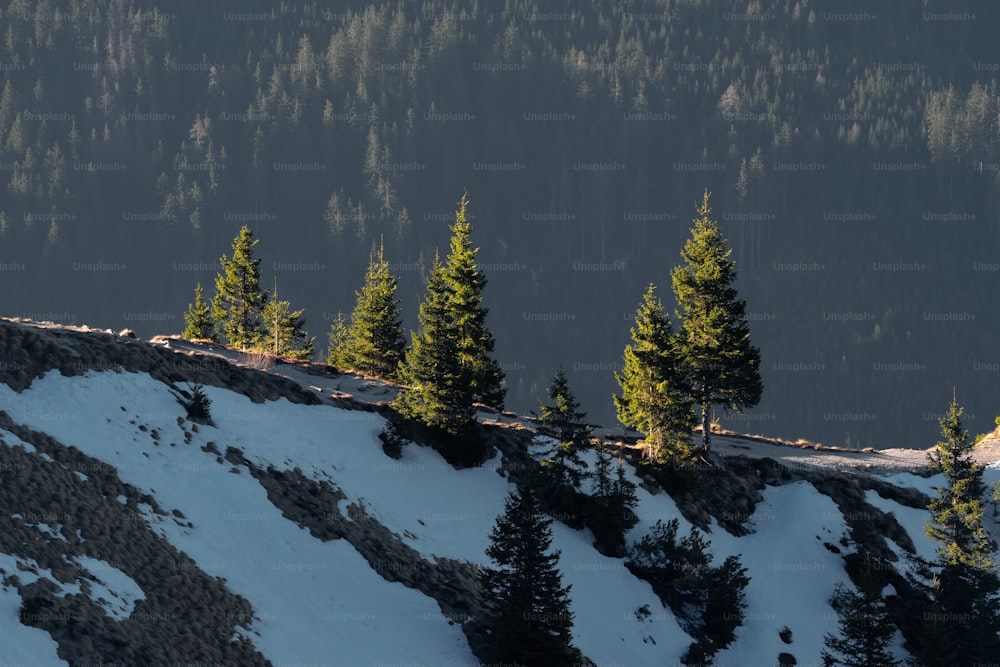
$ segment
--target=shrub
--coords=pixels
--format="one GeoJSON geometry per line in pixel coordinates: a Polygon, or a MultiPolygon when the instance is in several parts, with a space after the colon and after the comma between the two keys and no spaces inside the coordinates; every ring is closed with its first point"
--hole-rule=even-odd
{"type": "Polygon", "coordinates": [[[214,425],[210,412],[211,401],[205,393],[203,385],[199,384],[190,385],[190,391],[178,391],[173,393],[177,401],[186,411],[187,417],[190,421],[207,425],[214,425]]]}
{"type": "Polygon", "coordinates": [[[390,420],[384,428],[379,432],[378,436],[381,442],[384,453],[391,458],[399,460],[402,456],[402,448],[407,442],[399,433],[395,422],[390,420]]]}

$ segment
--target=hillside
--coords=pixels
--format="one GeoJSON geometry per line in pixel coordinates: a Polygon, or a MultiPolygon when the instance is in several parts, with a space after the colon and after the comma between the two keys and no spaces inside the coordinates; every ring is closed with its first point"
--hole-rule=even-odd
{"type": "Polygon", "coordinates": [[[595,420],[611,422],[613,377],[641,291],[652,280],[664,291],[700,194],[708,187],[722,229],[731,242],[768,392],[744,418],[721,414],[726,427],[794,439],[804,432],[829,445],[926,448],[936,438],[936,420],[952,386],[969,396],[969,422],[983,431],[997,413],[988,394],[1000,369],[991,334],[1000,323],[988,304],[996,290],[1000,162],[994,33],[1000,6],[975,1],[893,0],[875,9],[864,0],[605,0],[570,9],[552,0],[504,2],[345,0],[332,9],[317,0],[247,1],[237,11],[217,0],[194,5],[178,0],[16,0],[0,10],[0,275],[22,287],[4,293],[2,313],[137,331],[145,337],[176,328],[197,282],[210,287],[228,242],[243,223],[254,228],[264,262],[321,343],[338,312],[349,312],[371,245],[382,238],[400,286],[407,326],[414,326],[423,279],[436,249],[443,249],[456,201],[468,190],[500,361],[508,377],[510,408],[526,413],[561,364],[595,420]]]}
{"type": "MultiPolygon", "coordinates": [[[[483,638],[475,567],[485,565],[489,531],[530,447],[531,432],[516,415],[494,415],[486,420],[495,455],[480,467],[455,470],[431,448],[407,444],[398,460],[385,455],[379,438],[385,389],[347,376],[303,374],[308,386],[275,373],[304,371],[277,366],[267,373],[226,360],[104,333],[4,321],[0,323],[0,521],[2,662],[40,665],[109,662],[156,665],[173,663],[362,665],[389,664],[477,665],[483,638]],[[169,389],[201,381],[212,402],[213,426],[190,423],[169,389]]],[[[936,481],[906,473],[863,469],[843,473],[804,460],[837,453],[788,447],[789,460],[773,454],[780,446],[720,437],[742,455],[725,454],[723,469],[701,472],[705,485],[666,491],[634,458],[627,475],[639,484],[638,522],[627,538],[638,541],[658,519],[707,529],[715,559],[740,553],[751,578],[746,616],[733,644],[717,656],[716,664],[771,665],[782,651],[794,654],[800,665],[818,664],[823,633],[833,629],[829,597],[835,584],[849,581],[846,563],[859,546],[898,558],[911,551],[930,558],[934,549],[923,535],[924,505],[936,481]],[[777,634],[784,625],[795,633],[789,646],[777,634]],[[775,458],[754,458],[758,445],[775,458]]],[[[573,644],[595,664],[657,665],[676,661],[691,641],[678,619],[622,561],[596,552],[588,529],[575,530],[557,522],[553,532],[564,582],[572,584],[573,644]]],[[[903,582],[894,571],[886,575],[903,596],[903,582]]],[[[1000,480],[1000,471],[990,468],[987,481],[1000,480]]],[[[907,654],[897,633],[897,654],[907,654]]]]}

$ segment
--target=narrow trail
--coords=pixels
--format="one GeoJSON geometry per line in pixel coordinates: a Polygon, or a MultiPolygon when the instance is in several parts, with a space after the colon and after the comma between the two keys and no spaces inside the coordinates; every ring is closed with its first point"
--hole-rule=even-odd
{"type": "MultiPolygon", "coordinates": [[[[218,344],[188,341],[177,335],[155,337],[143,343],[162,347],[189,358],[199,356],[221,359],[238,366],[252,368],[289,379],[333,405],[355,404],[384,405],[392,401],[401,389],[400,385],[331,368],[324,364],[282,360],[266,354],[244,352],[218,344]]],[[[793,442],[762,436],[723,431],[712,434],[712,453],[717,456],[730,457],[771,458],[791,469],[798,467],[831,469],[846,472],[885,474],[908,472],[919,474],[926,472],[930,449],[910,449],[860,450],[815,444],[804,440],[793,442]]],[[[480,422],[509,428],[535,430],[537,424],[531,417],[482,408],[476,415],[480,422]]],[[[593,429],[594,436],[604,443],[634,448],[641,434],[619,427],[609,428],[597,425],[593,429]]],[[[974,460],[984,466],[1000,462],[1000,428],[986,435],[974,451],[974,460]]],[[[93,332],[102,330],[41,322],[20,322],[27,325],[43,329],[56,329],[93,332]]]]}

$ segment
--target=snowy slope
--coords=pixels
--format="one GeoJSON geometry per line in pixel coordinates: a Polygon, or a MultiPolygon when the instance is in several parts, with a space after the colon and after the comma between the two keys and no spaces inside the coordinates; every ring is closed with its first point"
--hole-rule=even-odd
{"type": "MultiPolygon", "coordinates": [[[[165,385],[144,374],[104,372],[69,378],[52,371],[19,394],[0,384],[0,406],[10,417],[116,467],[120,479],[153,496],[166,511],[178,510],[193,527],[148,514],[150,525],[212,576],[223,577],[230,590],[248,599],[257,614],[241,631],[274,664],[346,665],[373,664],[475,665],[476,661],[459,626],[448,622],[437,603],[421,592],[384,580],[346,540],[322,542],[281,514],[245,466],[236,466],[201,448],[211,442],[222,452],[233,446],[259,467],[297,468],[313,479],[330,481],[348,496],[341,506],[362,502],[367,512],[426,558],[447,557],[484,565],[488,535],[511,487],[494,460],[479,468],[456,471],[431,449],[408,445],[398,461],[384,456],[377,435],[385,423],[379,415],[324,405],[304,406],[282,399],[257,405],[241,394],[206,386],[216,427],[200,427],[188,444],[178,420],[184,413],[165,385]]],[[[755,514],[755,533],[737,538],[716,527],[709,536],[717,565],[729,554],[740,554],[751,575],[748,615],[735,644],[718,656],[718,665],[773,665],[782,650],[796,655],[800,665],[818,664],[823,634],[834,626],[828,599],[836,583],[849,583],[840,557],[823,544],[837,544],[848,528],[834,503],[805,482],[767,488],[755,514]],[[792,645],[785,645],[777,635],[785,624],[795,633],[792,645]]],[[[691,641],[647,584],[628,573],[623,560],[604,557],[592,549],[589,531],[575,531],[555,522],[553,546],[561,551],[562,581],[571,585],[575,645],[600,665],[674,665],[691,641]],[[643,606],[652,614],[637,616],[643,606]]],[[[0,643],[0,662],[19,663],[28,655],[40,656],[30,664],[59,664],[54,643],[42,632],[17,623],[17,591],[0,591],[0,633],[12,640],[0,643]]],[[[143,593],[136,583],[106,562],[79,562],[91,575],[91,596],[105,600],[107,613],[126,617],[143,593]]],[[[690,528],[668,495],[639,489],[638,524],[628,537],[638,540],[658,520],[679,519],[681,535],[690,528]]],[[[922,514],[875,497],[870,500],[895,512],[916,542],[922,514]]],[[[0,429],[5,445],[32,447],[0,429]]],[[[17,563],[0,561],[7,570],[17,563]]]]}

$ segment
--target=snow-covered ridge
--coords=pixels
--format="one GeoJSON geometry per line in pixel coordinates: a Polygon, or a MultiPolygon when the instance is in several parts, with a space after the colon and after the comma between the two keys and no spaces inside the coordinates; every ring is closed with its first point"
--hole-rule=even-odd
{"type": "MultiPolygon", "coordinates": [[[[373,405],[390,399],[391,389],[359,377],[315,375],[292,365],[277,365],[270,372],[284,374],[319,399],[312,405],[280,398],[256,402],[242,392],[206,385],[216,428],[190,424],[165,383],[147,372],[85,371],[70,377],[49,370],[19,392],[0,384],[0,407],[12,423],[0,428],[0,474],[3,484],[38,494],[31,477],[43,471],[63,470],[66,482],[129,512],[135,531],[145,531],[185,556],[170,574],[197,571],[247,602],[247,611],[229,612],[230,643],[244,642],[273,664],[378,664],[474,665],[478,663],[461,628],[465,617],[450,614],[431,596],[399,582],[418,567],[390,557],[378,561],[346,539],[318,538],[288,514],[255,472],[295,473],[340,493],[329,520],[353,522],[376,521],[427,564],[448,559],[484,566],[489,532],[512,485],[496,457],[480,467],[456,471],[431,449],[410,445],[397,460],[385,456],[377,436],[386,423],[378,412],[337,407],[346,400],[373,405]],[[48,445],[11,430],[16,424],[55,440],[48,445]],[[79,450],[87,461],[69,461],[54,443],[79,450]],[[109,485],[113,475],[124,487],[109,485]]],[[[835,628],[828,599],[836,583],[848,583],[843,557],[850,520],[833,501],[805,480],[765,487],[753,514],[740,519],[754,531],[739,538],[714,525],[709,537],[716,560],[739,553],[750,573],[749,610],[735,642],[716,658],[719,665],[773,664],[781,651],[794,654],[801,665],[818,665],[823,633],[835,628]],[[786,625],[795,632],[789,646],[777,634],[786,625]]],[[[593,548],[590,532],[573,530],[557,522],[553,527],[565,584],[570,582],[576,646],[597,665],[674,665],[692,641],[646,583],[631,575],[621,559],[604,557],[593,548]]],[[[66,596],[84,595],[112,625],[145,627],[151,642],[180,620],[181,610],[159,612],[162,593],[150,585],[163,572],[142,573],[141,564],[87,551],[96,541],[71,505],[28,511],[11,496],[0,496],[0,517],[20,514],[16,523],[25,544],[65,550],[79,577],[67,583],[58,566],[0,549],[0,568],[26,586],[46,578],[66,596]]],[[[0,645],[0,663],[60,664],[53,635],[18,623],[23,594],[9,584],[0,587],[0,632],[11,640],[0,645]]],[[[659,520],[678,519],[682,535],[691,527],[674,499],[646,485],[639,487],[638,523],[628,537],[639,540],[659,520]]],[[[934,552],[920,528],[928,513],[867,493],[870,506],[895,515],[921,554],[934,552]]],[[[719,452],[731,441],[735,453],[754,456],[781,446],[719,437],[719,452]]],[[[936,480],[902,474],[885,478],[900,486],[932,493],[936,480]]],[[[487,421],[532,424],[508,415],[482,415],[487,421]]],[[[786,448],[788,457],[826,455],[809,449],[786,448]]],[[[773,457],[795,471],[796,459],[773,457]]],[[[205,659],[192,647],[185,660],[205,659]]],[[[1000,478],[1000,471],[991,469],[987,481],[1000,478]]]]}

